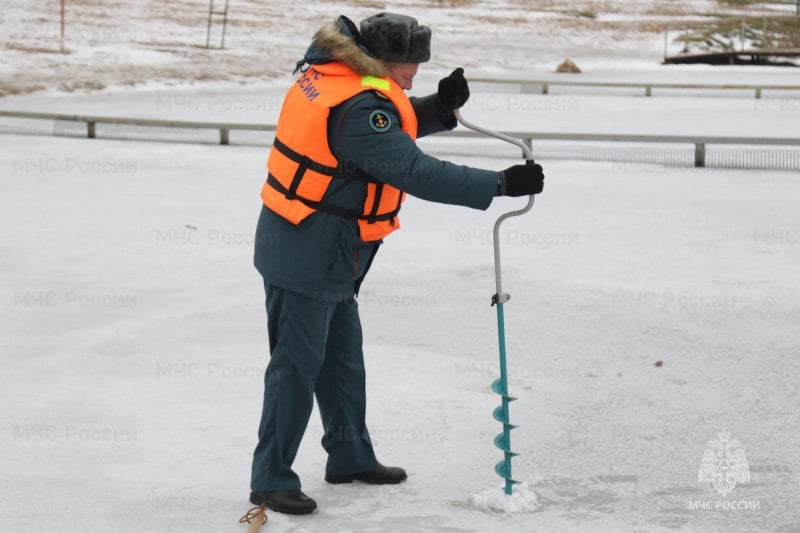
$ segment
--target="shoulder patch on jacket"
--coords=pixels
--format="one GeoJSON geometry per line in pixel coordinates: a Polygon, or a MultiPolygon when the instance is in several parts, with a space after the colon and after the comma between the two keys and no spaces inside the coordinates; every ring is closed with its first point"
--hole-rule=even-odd
{"type": "Polygon", "coordinates": [[[377,133],[383,133],[389,130],[392,124],[390,116],[385,112],[381,110],[375,110],[370,114],[368,119],[370,128],[377,133]]]}

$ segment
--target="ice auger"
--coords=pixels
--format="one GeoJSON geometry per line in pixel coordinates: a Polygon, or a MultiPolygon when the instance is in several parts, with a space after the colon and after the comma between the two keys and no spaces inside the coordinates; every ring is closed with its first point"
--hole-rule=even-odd
{"type": "MultiPolygon", "coordinates": [[[[495,437],[494,444],[504,452],[504,459],[496,465],[495,470],[499,476],[505,479],[504,493],[511,496],[513,484],[519,483],[512,478],[512,470],[511,459],[518,454],[511,451],[510,431],[516,427],[510,423],[509,410],[509,403],[517,399],[508,395],[508,380],[506,362],[504,317],[503,304],[509,300],[510,295],[502,290],[502,282],[499,239],[499,231],[501,223],[510,217],[519,216],[531,210],[534,203],[534,195],[530,195],[527,204],[521,209],[505,213],[496,220],[493,230],[494,260],[495,266],[496,292],[492,297],[491,304],[497,308],[500,377],[492,383],[491,389],[501,396],[501,405],[494,409],[493,414],[494,418],[503,424],[503,431],[495,437]]],[[[461,115],[458,109],[454,113],[459,123],[470,129],[505,141],[520,147],[528,164],[533,164],[533,158],[530,148],[520,140],[473,124],[465,120],[461,115]]]]}

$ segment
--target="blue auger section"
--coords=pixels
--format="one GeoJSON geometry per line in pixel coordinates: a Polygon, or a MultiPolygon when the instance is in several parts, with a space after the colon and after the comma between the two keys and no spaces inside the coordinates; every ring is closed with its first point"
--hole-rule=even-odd
{"type": "Polygon", "coordinates": [[[493,412],[493,417],[503,424],[503,432],[497,435],[494,440],[495,446],[504,452],[504,459],[495,468],[496,473],[505,479],[505,495],[512,495],[512,486],[519,482],[512,479],[511,459],[518,454],[511,452],[510,431],[516,427],[510,423],[509,414],[509,403],[517,399],[508,395],[506,361],[503,304],[501,301],[496,304],[497,310],[500,365],[500,378],[492,382],[491,389],[501,397],[501,405],[495,408],[493,412]]]}
{"type": "MultiPolygon", "coordinates": [[[[501,433],[495,437],[494,442],[495,446],[511,456],[512,457],[519,455],[511,451],[510,448],[510,440],[507,435],[505,431],[501,433]]],[[[512,429],[513,427],[508,428],[512,429]]]]}
{"type": "Polygon", "coordinates": [[[498,421],[508,426],[512,429],[518,427],[509,423],[508,418],[507,410],[502,404],[494,409],[493,413],[493,417],[498,421]]]}
{"type": "Polygon", "coordinates": [[[499,378],[493,382],[490,388],[496,393],[509,401],[514,401],[518,398],[510,396],[506,393],[506,386],[502,378],[499,378]]]}
{"type": "Polygon", "coordinates": [[[500,395],[505,396],[506,394],[504,389],[504,385],[501,378],[499,378],[493,382],[491,386],[491,389],[496,393],[500,395]]]}
{"type": "MultiPolygon", "coordinates": [[[[507,483],[514,484],[519,484],[520,482],[511,478],[510,475],[511,475],[507,467],[508,466],[507,462],[505,460],[498,462],[495,468],[496,473],[507,480],[507,483]]],[[[508,491],[507,494],[511,494],[508,491]]]]}

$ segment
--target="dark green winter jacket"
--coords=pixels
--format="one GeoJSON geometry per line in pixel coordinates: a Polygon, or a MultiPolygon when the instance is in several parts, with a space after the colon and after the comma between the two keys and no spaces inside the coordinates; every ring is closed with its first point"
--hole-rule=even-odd
{"type": "MultiPolygon", "coordinates": [[[[376,92],[369,91],[361,93],[332,109],[328,121],[328,141],[331,152],[340,160],[340,168],[357,169],[413,196],[435,202],[484,209],[490,205],[497,188],[498,172],[457,165],[424,154],[410,137],[400,129],[399,113],[392,103],[376,92]],[[370,116],[377,109],[389,115],[392,125],[388,131],[379,133],[370,127],[370,116]]],[[[365,242],[360,239],[356,221],[317,211],[296,226],[262,205],[255,238],[255,265],[267,283],[325,301],[339,301],[351,298],[356,294],[381,242],[365,242]]],[[[410,99],[418,120],[418,137],[454,128],[457,124],[452,114],[441,115],[437,110],[436,95],[410,99]]],[[[342,179],[334,181],[323,200],[360,212],[366,195],[364,181],[342,179]]],[[[304,59],[313,57],[312,62],[343,61],[362,74],[375,75],[372,71],[365,72],[360,50],[354,51],[353,56],[326,58],[325,52],[326,36],[318,33],[304,59]]]]}

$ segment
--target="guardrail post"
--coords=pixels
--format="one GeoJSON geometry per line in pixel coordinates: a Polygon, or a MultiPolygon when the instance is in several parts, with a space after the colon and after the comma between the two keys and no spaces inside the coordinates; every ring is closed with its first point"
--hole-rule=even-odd
{"type": "Polygon", "coordinates": [[[542,86],[541,94],[545,95],[549,94],[549,84],[547,83],[543,83],[542,86]]]}
{"type": "Polygon", "coordinates": [[[755,97],[756,99],[760,99],[762,95],[762,91],[761,87],[757,87],[756,89],[755,87],[755,97]]]}
{"type": "Polygon", "coordinates": [[[87,121],[87,138],[96,138],[96,122],[92,121],[87,121]]]}
{"type": "Polygon", "coordinates": [[[695,158],[694,167],[705,167],[705,142],[695,142],[695,158]]]}
{"type": "Polygon", "coordinates": [[[652,95],[652,87],[648,85],[648,86],[645,87],[645,96],[647,97],[651,97],[652,95]]]}
{"type": "Polygon", "coordinates": [[[229,129],[225,128],[220,128],[219,132],[220,134],[220,144],[223,145],[228,145],[229,143],[229,129]]]}

